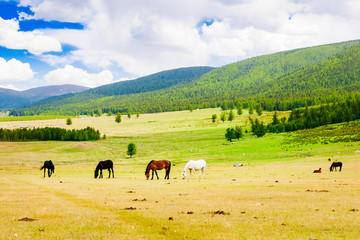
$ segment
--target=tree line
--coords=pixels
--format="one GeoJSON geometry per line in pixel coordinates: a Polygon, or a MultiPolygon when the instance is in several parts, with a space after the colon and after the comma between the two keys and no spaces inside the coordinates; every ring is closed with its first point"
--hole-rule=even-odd
{"type": "Polygon", "coordinates": [[[100,140],[100,134],[99,130],[95,130],[94,128],[88,127],[83,129],[77,130],[73,129],[69,130],[61,128],[46,127],[44,128],[36,128],[28,129],[30,128],[7,129],[0,128],[0,141],[12,141],[16,142],[21,141],[46,141],[50,140],[63,141],[85,141],[100,140]]]}
{"type": "Polygon", "coordinates": [[[250,118],[251,126],[251,130],[256,136],[261,137],[267,132],[275,133],[295,131],[305,129],[309,129],[330,124],[353,121],[359,119],[360,119],[360,95],[356,95],[356,97],[350,98],[344,101],[331,104],[324,104],[319,106],[294,109],[292,110],[288,119],[285,117],[279,119],[275,110],[272,121],[272,122],[266,125],[258,120],[259,119],[254,120],[250,118]]]}

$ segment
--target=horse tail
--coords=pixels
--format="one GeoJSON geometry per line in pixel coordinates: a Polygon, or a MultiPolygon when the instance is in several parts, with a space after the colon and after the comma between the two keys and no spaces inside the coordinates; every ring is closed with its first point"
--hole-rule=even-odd
{"type": "Polygon", "coordinates": [[[167,161],[169,162],[169,167],[167,171],[167,175],[169,176],[171,168],[171,161],[167,161]]]}
{"type": "Polygon", "coordinates": [[[149,168],[152,162],[154,162],[154,160],[151,160],[148,164],[146,168],[145,174],[146,173],[150,171],[149,168]]]}
{"type": "Polygon", "coordinates": [[[43,165],[40,169],[40,170],[44,169],[44,167],[43,165]]]}

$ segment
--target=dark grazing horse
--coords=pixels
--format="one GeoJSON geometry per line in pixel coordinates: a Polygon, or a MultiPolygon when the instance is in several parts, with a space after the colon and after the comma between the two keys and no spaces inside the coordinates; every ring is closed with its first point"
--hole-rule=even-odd
{"type": "Polygon", "coordinates": [[[44,169],[44,178],[45,176],[46,169],[48,169],[48,177],[51,177],[52,173],[54,173],[54,169],[55,169],[53,162],[50,160],[46,160],[40,170],[44,169]]]}
{"type": "Polygon", "coordinates": [[[339,167],[340,168],[339,171],[343,170],[342,169],[342,162],[333,162],[331,166],[330,165],[330,169],[331,173],[334,169],[336,172],[336,168],[339,167]]]}
{"type": "Polygon", "coordinates": [[[171,166],[171,162],[167,160],[161,160],[157,161],[155,160],[151,160],[148,164],[146,168],[145,174],[147,181],[149,178],[150,174],[150,170],[152,170],[152,176],[151,180],[153,180],[154,175],[154,171],[158,180],[159,178],[157,172],[157,170],[160,170],[165,169],[166,171],[165,178],[163,179],[169,179],[169,177],[171,166]]]}
{"type": "Polygon", "coordinates": [[[110,160],[106,160],[104,161],[100,161],[97,166],[94,172],[94,176],[96,179],[99,175],[99,178],[101,178],[103,177],[102,172],[103,169],[108,169],[109,173],[109,177],[107,178],[110,178],[111,174],[111,170],[112,172],[113,179],[114,177],[113,162],[110,160]],[[100,170],[100,175],[99,173],[100,170]]]}

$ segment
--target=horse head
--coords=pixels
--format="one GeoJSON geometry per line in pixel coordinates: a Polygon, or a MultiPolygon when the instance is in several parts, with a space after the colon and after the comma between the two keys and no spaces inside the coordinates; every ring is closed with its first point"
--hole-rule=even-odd
{"type": "Polygon", "coordinates": [[[149,172],[145,172],[146,179],[148,180],[150,176],[150,170],[149,172]]]}
{"type": "Polygon", "coordinates": [[[186,175],[186,171],[183,171],[182,178],[183,179],[185,179],[186,175]]]}
{"type": "Polygon", "coordinates": [[[94,178],[97,178],[98,176],[98,170],[97,168],[94,172],[94,178]]]}

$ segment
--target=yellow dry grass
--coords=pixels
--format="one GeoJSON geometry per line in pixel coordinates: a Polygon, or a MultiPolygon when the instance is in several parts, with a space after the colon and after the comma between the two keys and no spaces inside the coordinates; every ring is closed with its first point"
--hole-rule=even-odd
{"type": "MultiPolygon", "coordinates": [[[[1,125],[34,126],[39,127],[50,126],[72,128],[94,127],[111,138],[95,142],[27,142],[13,143],[1,142],[0,147],[0,239],[360,239],[360,161],[354,152],[360,145],[356,143],[302,146],[285,150],[281,147],[283,135],[272,135],[259,139],[251,137],[229,145],[223,137],[225,127],[237,125],[246,126],[248,117],[247,113],[230,123],[211,123],[211,115],[221,113],[217,108],[198,111],[152,114],[146,114],[128,119],[124,115],[122,124],[115,123],[114,117],[74,118],[71,126],[66,126],[65,119],[21,122],[2,122],[1,125]],[[164,171],[159,171],[160,180],[145,181],[144,172],[146,164],[150,159],[169,157],[176,165],[171,168],[170,180],[164,180],[164,171]],[[204,179],[181,179],[184,162],[196,156],[209,160],[204,179]],[[114,160],[115,179],[94,179],[93,174],[97,161],[109,158],[114,160]],[[43,172],[39,170],[42,161],[52,158],[56,166],[54,176],[43,178],[43,172]],[[343,172],[329,172],[330,163],[326,157],[335,155],[342,155],[334,158],[344,162],[343,172]],[[139,152],[133,159],[129,159],[124,152],[129,138],[137,143],[139,152]],[[233,167],[233,163],[240,161],[246,164],[242,167],[233,167]],[[323,174],[313,174],[313,169],[323,168],[323,174]],[[199,139],[199,142],[192,142],[188,139],[199,139]]],[[[271,118],[271,114],[265,113],[264,120],[271,118]]]]}
{"type": "Polygon", "coordinates": [[[1,239],[308,239],[312,238],[323,239],[358,239],[360,216],[359,208],[360,182],[359,162],[355,159],[347,159],[346,168],[341,172],[325,172],[313,175],[312,170],[323,164],[319,160],[307,165],[292,162],[251,165],[236,168],[228,164],[208,165],[204,179],[181,179],[182,166],[173,166],[170,180],[163,180],[164,172],[160,171],[161,180],[145,181],[143,167],[123,166],[115,165],[115,179],[92,179],[93,167],[88,165],[58,166],[53,178],[43,178],[37,166],[0,169],[1,203],[1,239]],[[35,221],[18,221],[23,218],[31,218],[35,221]]]}

